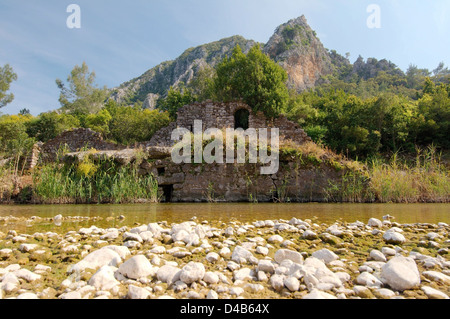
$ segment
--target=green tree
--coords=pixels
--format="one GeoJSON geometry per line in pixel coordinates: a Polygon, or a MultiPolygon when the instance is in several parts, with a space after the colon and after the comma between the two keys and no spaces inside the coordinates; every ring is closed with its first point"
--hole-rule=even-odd
{"type": "Polygon", "coordinates": [[[23,161],[24,157],[28,155],[31,150],[34,143],[34,139],[29,137],[26,131],[26,123],[30,121],[31,115],[22,116],[22,115],[7,115],[0,117],[0,156],[10,157],[14,157],[14,173],[17,174],[19,169],[19,163],[23,161]]]}
{"type": "Polygon", "coordinates": [[[90,128],[95,131],[101,133],[104,137],[108,137],[110,132],[109,125],[110,121],[112,120],[112,116],[106,108],[103,108],[98,112],[94,114],[88,114],[84,120],[85,124],[83,125],[87,128],[90,128]]]}
{"type": "Polygon", "coordinates": [[[81,66],[76,65],[67,78],[67,86],[59,79],[56,80],[56,84],[61,91],[59,100],[63,111],[75,114],[85,114],[94,113],[100,110],[103,106],[108,95],[108,91],[106,87],[100,88],[95,84],[95,72],[90,72],[87,65],[84,61],[81,66]]]}
{"type": "Polygon", "coordinates": [[[157,110],[149,110],[147,109],[143,110],[138,108],[121,106],[113,106],[112,102],[109,109],[113,110],[112,115],[112,119],[109,124],[110,136],[112,140],[124,145],[130,145],[139,142],[149,141],[155,132],[161,128],[166,126],[171,122],[168,112],[160,112],[157,110]]]}
{"type": "Polygon", "coordinates": [[[227,57],[217,66],[217,76],[215,77],[214,86],[217,98],[223,101],[229,101],[241,99],[251,107],[255,112],[262,111],[267,117],[275,117],[285,110],[289,99],[289,95],[286,83],[288,77],[286,71],[262,52],[259,45],[252,47],[246,56],[242,51],[238,44],[234,49],[231,57],[227,57]]]}
{"type": "Polygon", "coordinates": [[[159,104],[159,108],[164,111],[167,111],[172,119],[176,119],[177,110],[185,105],[193,103],[195,99],[190,89],[186,88],[181,88],[177,89],[170,87],[167,97],[161,100],[159,104]]]}
{"type": "Polygon", "coordinates": [[[2,67],[0,65],[0,108],[1,108],[13,101],[14,97],[15,96],[11,93],[6,93],[10,90],[10,85],[12,82],[17,80],[17,75],[10,66],[11,65],[7,64],[2,67]]]}
{"type": "Polygon", "coordinates": [[[54,138],[66,130],[81,127],[80,122],[78,118],[70,114],[63,113],[59,114],[55,111],[51,112],[43,113],[38,116],[27,123],[27,132],[30,136],[35,138],[40,141],[45,142],[49,140],[54,138]]]}
{"type": "Polygon", "coordinates": [[[197,101],[213,100],[215,99],[214,84],[214,79],[216,75],[216,70],[208,65],[199,67],[195,76],[189,84],[188,87],[192,92],[192,94],[197,101]]]}

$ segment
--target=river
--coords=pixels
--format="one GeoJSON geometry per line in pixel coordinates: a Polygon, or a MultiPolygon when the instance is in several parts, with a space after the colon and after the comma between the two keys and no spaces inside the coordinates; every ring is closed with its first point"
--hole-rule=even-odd
{"type": "Polygon", "coordinates": [[[191,203],[171,204],[141,204],[119,205],[0,205],[0,230],[4,232],[10,229],[14,229],[27,232],[40,231],[54,231],[56,226],[47,220],[59,214],[65,217],[83,216],[90,218],[83,220],[72,219],[63,222],[63,225],[58,227],[58,231],[76,229],[93,225],[104,228],[111,227],[132,226],[138,224],[144,224],[163,221],[180,223],[196,217],[198,221],[220,221],[227,222],[233,220],[248,222],[271,219],[271,220],[282,219],[288,220],[294,217],[301,219],[311,219],[318,223],[332,223],[339,220],[348,222],[361,221],[365,223],[372,217],[380,219],[385,215],[390,215],[395,217],[394,221],[401,223],[436,223],[441,222],[450,223],[450,204],[344,204],[300,203],[273,204],[259,203],[191,203]],[[46,219],[38,223],[31,221],[33,215],[46,219]],[[1,219],[7,216],[19,217],[21,221],[15,220],[1,219]]]}

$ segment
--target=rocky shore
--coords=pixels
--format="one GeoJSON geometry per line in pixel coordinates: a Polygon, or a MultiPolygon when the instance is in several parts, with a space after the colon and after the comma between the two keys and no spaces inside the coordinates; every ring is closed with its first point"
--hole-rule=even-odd
{"type": "MultiPolygon", "coordinates": [[[[0,299],[159,299],[163,298],[212,299],[242,298],[247,299],[285,298],[290,299],[354,299],[358,298],[397,299],[448,299],[450,295],[449,225],[445,223],[431,224],[427,223],[401,224],[387,216],[381,220],[374,218],[364,221],[347,222],[337,221],[332,224],[324,224],[317,220],[293,218],[289,220],[261,220],[250,223],[200,221],[196,219],[180,223],[161,222],[139,225],[105,228],[95,226],[59,233],[57,227],[72,217],[57,216],[50,221],[56,224],[51,231],[26,234],[12,229],[0,233],[0,299]]],[[[26,222],[39,223],[45,219],[35,217],[26,222]]],[[[0,223],[6,223],[9,217],[1,217],[0,223]]]]}

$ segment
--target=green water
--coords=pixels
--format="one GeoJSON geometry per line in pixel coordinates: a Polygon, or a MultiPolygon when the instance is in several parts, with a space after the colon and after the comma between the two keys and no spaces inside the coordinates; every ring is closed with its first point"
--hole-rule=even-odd
{"type": "Polygon", "coordinates": [[[339,220],[353,222],[358,220],[366,223],[370,217],[374,217],[379,219],[388,214],[395,217],[395,221],[401,223],[436,223],[441,222],[450,223],[450,204],[325,204],[313,203],[301,204],[297,203],[283,204],[221,203],[214,204],[204,203],[193,203],[191,204],[144,204],[122,205],[7,205],[0,205],[0,230],[5,231],[12,229],[29,232],[36,231],[47,231],[76,230],[81,227],[88,227],[92,225],[105,228],[112,227],[132,226],[138,224],[165,221],[169,223],[186,221],[196,217],[198,221],[220,221],[227,222],[231,220],[246,222],[270,219],[284,219],[288,220],[294,217],[301,219],[312,219],[318,223],[332,223],[339,220]],[[47,220],[60,214],[65,217],[81,216],[90,217],[90,220],[79,221],[75,220],[64,221],[62,226],[57,226],[47,220]],[[25,223],[24,219],[29,219],[33,216],[38,216],[47,219],[46,221],[25,223]],[[21,217],[21,221],[1,221],[1,218],[7,216],[21,217]],[[119,219],[122,214],[126,219],[119,219]],[[100,217],[94,221],[92,217],[100,217]]]}

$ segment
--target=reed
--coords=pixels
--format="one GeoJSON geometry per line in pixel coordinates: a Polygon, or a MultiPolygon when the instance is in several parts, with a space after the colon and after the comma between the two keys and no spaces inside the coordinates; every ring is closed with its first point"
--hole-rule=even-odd
{"type": "Polygon", "coordinates": [[[151,202],[158,202],[158,184],[156,180],[152,175],[142,176],[139,175],[137,166],[133,165],[127,166],[121,166],[109,160],[103,160],[98,163],[92,163],[87,156],[83,161],[77,164],[61,164],[57,163],[45,164],[33,174],[34,190],[34,197],[36,201],[46,203],[130,203],[144,200],[151,202]]]}
{"type": "Polygon", "coordinates": [[[387,164],[379,160],[373,160],[370,164],[370,187],[374,193],[378,202],[386,203],[387,202],[407,203],[418,202],[450,202],[450,181],[448,168],[443,165],[441,159],[441,154],[438,154],[435,147],[431,146],[425,149],[417,149],[417,154],[413,163],[408,163],[405,159],[401,160],[395,153],[387,164]]]}

